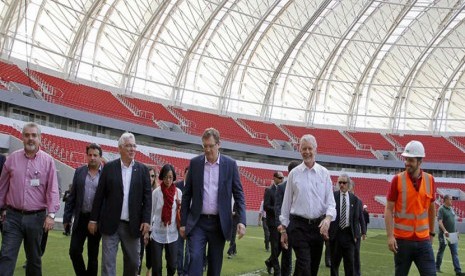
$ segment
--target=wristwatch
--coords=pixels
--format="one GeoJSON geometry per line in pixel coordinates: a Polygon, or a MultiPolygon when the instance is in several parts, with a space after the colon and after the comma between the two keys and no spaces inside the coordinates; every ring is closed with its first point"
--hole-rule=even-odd
{"type": "Polygon", "coordinates": [[[48,215],[47,216],[53,219],[55,219],[55,213],[48,213],[48,215]]]}
{"type": "Polygon", "coordinates": [[[436,233],[432,232],[428,233],[431,235],[429,236],[435,237],[436,233]]]}

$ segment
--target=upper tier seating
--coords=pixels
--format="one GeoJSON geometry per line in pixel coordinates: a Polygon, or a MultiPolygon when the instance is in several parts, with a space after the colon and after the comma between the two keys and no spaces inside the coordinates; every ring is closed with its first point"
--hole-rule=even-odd
{"type": "Polygon", "coordinates": [[[465,157],[465,153],[462,152],[456,147],[448,141],[443,137],[436,137],[425,135],[404,135],[402,136],[394,134],[387,134],[393,139],[398,142],[401,146],[405,147],[407,143],[413,140],[417,140],[423,143],[426,153],[425,161],[430,162],[455,163],[462,163],[465,157]]]}
{"type": "Polygon", "coordinates": [[[310,134],[316,137],[317,145],[318,145],[317,150],[320,154],[338,155],[355,157],[366,158],[374,159],[375,157],[370,151],[358,150],[337,130],[327,129],[321,129],[311,128],[296,126],[285,125],[285,127],[295,135],[298,139],[306,134],[310,134]]]}
{"type": "Polygon", "coordinates": [[[117,98],[107,91],[80,84],[74,83],[42,73],[34,71],[30,72],[54,88],[52,96],[46,99],[52,102],[77,109],[103,115],[109,117],[115,117],[125,121],[128,121],[153,127],[158,127],[150,118],[138,117],[131,113],[117,98]]]}
{"type": "Polygon", "coordinates": [[[256,136],[254,137],[266,137],[269,139],[275,139],[285,141],[289,141],[290,139],[287,135],[280,130],[274,123],[268,122],[261,122],[253,120],[245,119],[238,119],[238,121],[239,121],[248,127],[251,132],[256,136]]]}
{"type": "Polygon", "coordinates": [[[160,120],[170,122],[175,124],[179,124],[178,120],[165,108],[162,104],[141,99],[123,96],[122,97],[138,108],[141,112],[140,117],[152,118],[155,120],[160,120]]]}
{"type": "Polygon", "coordinates": [[[384,136],[379,133],[365,132],[348,131],[348,134],[353,137],[356,141],[362,145],[366,145],[369,149],[370,147],[374,150],[381,150],[392,151],[395,147],[388,141],[384,138],[384,136]]]}
{"type": "Polygon", "coordinates": [[[22,84],[31,87],[36,90],[39,90],[37,84],[32,81],[21,69],[16,66],[16,65],[0,61],[0,79],[6,82],[14,82],[22,84]]]}
{"type": "Polygon", "coordinates": [[[174,108],[172,109],[179,113],[185,118],[192,122],[188,129],[191,134],[197,135],[201,135],[206,128],[213,127],[217,129],[220,133],[221,139],[242,143],[266,147],[271,147],[267,140],[263,139],[252,138],[249,134],[230,117],[226,117],[204,112],[202,112],[191,110],[184,110],[180,108],[174,108]]]}

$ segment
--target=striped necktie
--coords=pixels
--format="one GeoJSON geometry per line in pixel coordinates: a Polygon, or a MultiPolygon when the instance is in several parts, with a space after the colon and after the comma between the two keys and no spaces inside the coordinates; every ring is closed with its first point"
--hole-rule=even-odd
{"type": "Polygon", "coordinates": [[[341,207],[340,216],[339,227],[342,229],[346,228],[346,195],[344,194],[342,194],[342,203],[341,207]]]}

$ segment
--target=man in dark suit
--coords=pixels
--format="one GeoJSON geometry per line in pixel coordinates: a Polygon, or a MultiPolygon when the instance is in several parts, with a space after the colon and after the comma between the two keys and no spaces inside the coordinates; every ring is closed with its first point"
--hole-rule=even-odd
{"type": "Polygon", "coordinates": [[[349,193],[350,185],[350,178],[346,173],[338,177],[339,191],[334,192],[334,197],[336,204],[337,217],[335,221],[331,222],[329,233],[330,240],[331,260],[331,276],[335,276],[339,275],[339,268],[342,258],[344,261],[344,271],[346,276],[353,276],[355,272],[354,265],[354,252],[357,240],[360,239],[360,224],[359,217],[361,213],[361,206],[360,201],[354,194],[349,193]]]}
{"type": "Polygon", "coordinates": [[[181,225],[180,232],[181,236],[188,239],[190,257],[189,276],[199,276],[203,274],[202,265],[206,246],[208,243],[208,275],[217,276],[221,274],[225,241],[230,239],[232,224],[232,197],[238,205],[237,211],[240,222],[237,227],[237,233],[240,239],[245,233],[246,218],[244,194],[237,165],[233,159],[219,153],[220,143],[220,134],[215,128],[208,128],[203,132],[202,139],[204,154],[195,157],[190,161],[189,172],[186,183],[185,191],[182,198],[181,217],[181,225]]]}
{"type": "MultiPolygon", "coordinates": [[[[0,154],[0,176],[2,171],[3,167],[3,166],[6,160],[6,157],[2,154],[0,154]]],[[[4,221],[0,220],[0,233],[3,232],[3,222],[4,221]]],[[[0,209],[0,213],[1,213],[4,211],[0,209]]]]}
{"type": "Polygon", "coordinates": [[[278,276],[281,275],[281,271],[279,263],[279,256],[281,252],[280,240],[280,236],[278,232],[275,213],[275,199],[277,187],[279,184],[283,182],[284,176],[282,172],[278,171],[273,174],[273,182],[271,186],[265,189],[264,198],[264,209],[266,213],[267,220],[266,221],[270,233],[270,237],[271,253],[269,257],[265,262],[269,273],[271,267],[273,268],[273,272],[274,276],[278,276]]]}
{"type": "Polygon", "coordinates": [[[116,275],[116,259],[119,242],[122,243],[124,257],[123,276],[137,276],[140,253],[140,236],[148,233],[151,213],[151,186],[148,169],[145,165],[134,160],[137,146],[134,135],[126,132],[119,138],[118,145],[121,158],[107,163],[102,170],[94,200],[88,228],[91,234],[97,234],[97,225],[102,237],[102,276],[116,275]]]}
{"type": "Polygon", "coordinates": [[[97,276],[98,272],[98,255],[101,236],[98,232],[93,235],[90,234],[87,228],[92,208],[93,201],[98,184],[102,166],[101,167],[102,150],[99,145],[92,143],[86,147],[87,160],[88,164],[76,169],[71,187],[65,206],[63,218],[63,222],[65,229],[72,225],[72,232],[69,253],[76,275],[82,275],[97,276]],[[88,263],[87,270],[83,257],[83,246],[87,238],[87,249],[88,263]],[[74,223],[71,222],[74,216],[74,223]]]}
{"type": "MultiPolygon", "coordinates": [[[[180,236],[179,235],[178,242],[177,264],[177,270],[178,276],[188,275],[189,259],[189,253],[187,241],[180,236]]],[[[176,183],[176,187],[180,189],[182,193],[183,194],[184,194],[186,183],[186,179],[188,174],[189,168],[190,167],[186,167],[184,171],[184,179],[176,183]]]]}
{"type": "MultiPolygon", "coordinates": [[[[287,180],[277,186],[275,197],[275,207],[274,205],[275,210],[276,224],[278,226],[279,244],[280,249],[281,247],[281,276],[290,276],[292,271],[292,249],[289,245],[287,249],[283,247],[280,242],[281,238],[281,233],[282,227],[279,227],[281,224],[279,218],[281,214],[281,209],[284,195],[286,188],[287,180]]],[[[294,168],[298,166],[301,162],[293,160],[288,165],[288,173],[290,173],[294,168]]]]}

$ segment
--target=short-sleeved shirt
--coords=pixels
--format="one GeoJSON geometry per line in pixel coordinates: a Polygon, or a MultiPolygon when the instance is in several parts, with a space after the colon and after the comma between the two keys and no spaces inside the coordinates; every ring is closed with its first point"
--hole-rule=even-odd
{"type": "MultiPolygon", "coordinates": [[[[396,202],[399,194],[398,188],[398,175],[395,175],[392,180],[390,188],[387,195],[387,200],[389,201],[396,202]]],[[[421,169],[419,178],[415,179],[414,179],[407,173],[408,176],[414,185],[416,190],[418,191],[422,180],[423,170],[422,171],[421,169]]],[[[434,176],[431,185],[432,183],[433,191],[435,190],[435,185],[434,176]]]]}
{"type": "MultiPolygon", "coordinates": [[[[456,225],[455,220],[456,216],[455,211],[451,208],[444,205],[442,205],[438,210],[437,219],[442,221],[445,228],[448,232],[456,232],[456,225]]],[[[440,227],[438,232],[443,233],[442,229],[440,227]]]]}

